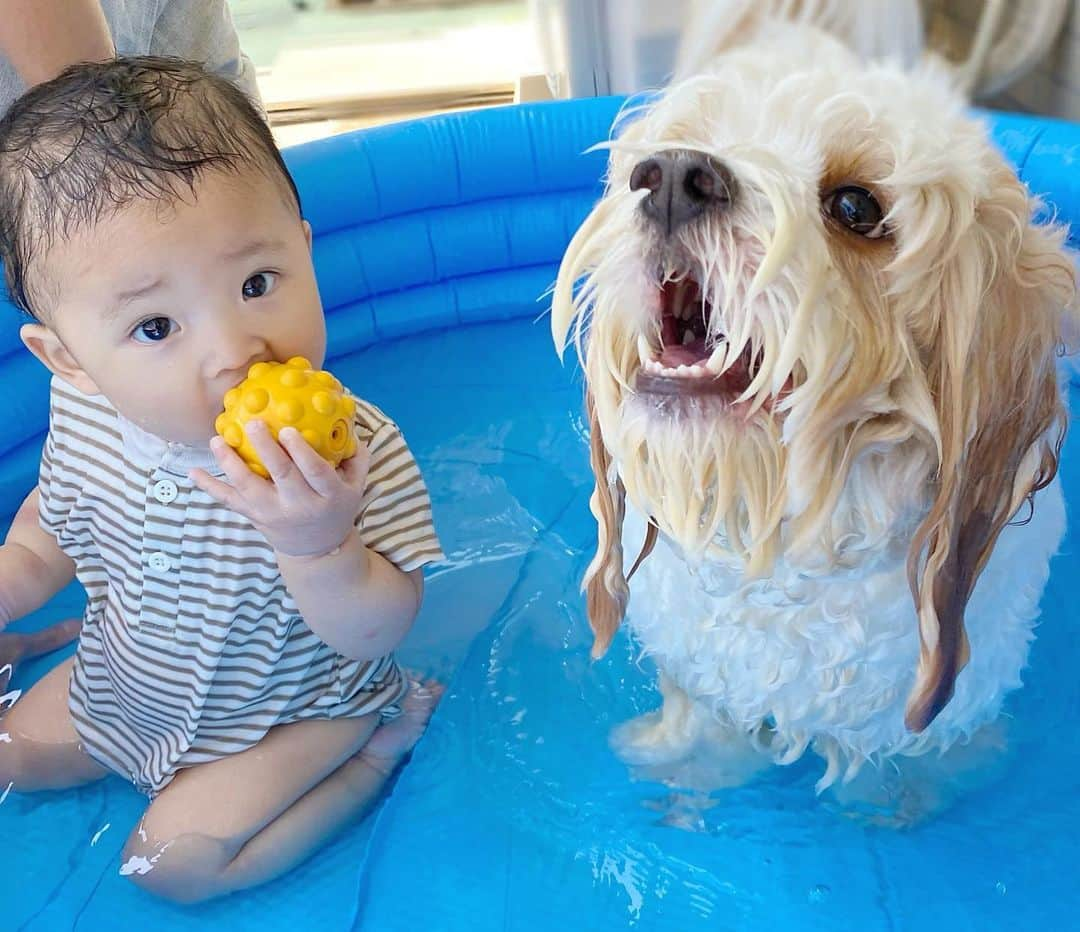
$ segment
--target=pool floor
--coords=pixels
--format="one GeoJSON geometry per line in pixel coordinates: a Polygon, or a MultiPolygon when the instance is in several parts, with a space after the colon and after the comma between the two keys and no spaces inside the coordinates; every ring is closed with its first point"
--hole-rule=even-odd
{"type": "MultiPolygon", "coordinates": [[[[427,478],[448,563],[430,575],[424,610],[401,655],[408,664],[443,677],[451,687],[413,758],[377,814],[280,881],[208,906],[179,908],[157,901],[118,876],[119,853],[145,802],[118,778],[72,792],[25,797],[12,793],[0,806],[0,929],[337,930],[569,930],[1008,929],[1077,927],[1080,896],[1074,868],[1080,835],[1080,676],[1074,612],[1080,567],[1071,535],[1054,566],[1025,688],[1007,702],[1008,747],[992,779],[929,824],[905,832],[869,825],[812,793],[821,765],[810,757],[738,789],[702,797],[630,774],[606,746],[612,726],[659,704],[651,670],[621,637],[605,659],[593,664],[578,586],[596,532],[587,508],[590,484],[576,365],[558,366],[549,345],[546,322],[517,321],[422,335],[333,361],[337,375],[400,422],[427,478]]],[[[1066,493],[1079,501],[1077,432],[1067,442],[1063,470],[1066,493]]],[[[70,590],[33,623],[77,610],[79,596],[70,590]]],[[[17,685],[24,688],[59,658],[24,666],[17,685]]]]}

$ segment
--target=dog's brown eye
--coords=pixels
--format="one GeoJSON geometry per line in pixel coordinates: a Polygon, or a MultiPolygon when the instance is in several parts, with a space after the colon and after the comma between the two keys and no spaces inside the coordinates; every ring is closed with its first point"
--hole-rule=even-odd
{"type": "Polygon", "coordinates": [[[846,186],[835,190],[825,199],[824,208],[830,216],[845,227],[862,236],[873,239],[883,236],[888,232],[883,222],[884,213],[876,199],[865,189],[853,186],[846,186]]]}

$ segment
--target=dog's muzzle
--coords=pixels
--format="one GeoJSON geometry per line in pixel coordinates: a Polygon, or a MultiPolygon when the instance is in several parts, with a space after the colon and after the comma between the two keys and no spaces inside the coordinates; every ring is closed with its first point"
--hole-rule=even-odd
{"type": "MultiPolygon", "coordinates": [[[[729,366],[721,372],[714,352],[724,344],[724,337],[711,323],[713,309],[690,271],[660,284],[660,344],[652,358],[643,360],[634,385],[640,395],[663,396],[712,395],[732,401],[747,389],[761,362],[750,346],[729,366]]],[[[687,149],[663,150],[638,163],[632,171],[629,186],[632,191],[647,190],[638,207],[656,233],[668,241],[687,224],[711,216],[719,216],[732,209],[738,189],[732,171],[719,160],[704,153],[687,149]]]]}

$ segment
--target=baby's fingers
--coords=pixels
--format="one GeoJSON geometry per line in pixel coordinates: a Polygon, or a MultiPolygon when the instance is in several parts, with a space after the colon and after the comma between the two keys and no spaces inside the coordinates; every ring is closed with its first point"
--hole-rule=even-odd
{"type": "Polygon", "coordinates": [[[212,476],[202,469],[192,469],[189,473],[189,477],[200,489],[220,503],[235,512],[250,518],[250,511],[244,499],[234,487],[212,476]]]}
{"type": "Polygon", "coordinates": [[[245,433],[268,473],[272,485],[285,497],[291,499],[300,498],[310,493],[309,484],[294,454],[294,447],[290,447],[285,439],[290,435],[295,436],[298,442],[307,448],[307,444],[293,428],[286,428],[280,431],[276,439],[264,421],[252,420],[245,425],[245,433]]]}
{"type": "Polygon", "coordinates": [[[346,484],[352,488],[362,492],[365,488],[370,464],[371,455],[368,446],[361,445],[354,456],[342,462],[338,470],[346,484]]]}
{"type": "Polygon", "coordinates": [[[250,517],[274,490],[272,484],[254,473],[232,448],[221,437],[213,437],[210,442],[211,448],[228,481],[223,482],[198,469],[191,471],[191,479],[206,492],[233,510],[250,517]]]}
{"type": "Polygon", "coordinates": [[[303,437],[295,428],[288,427],[280,431],[278,441],[291,458],[293,465],[313,491],[322,497],[329,497],[338,490],[340,482],[332,465],[319,454],[303,437]]]}

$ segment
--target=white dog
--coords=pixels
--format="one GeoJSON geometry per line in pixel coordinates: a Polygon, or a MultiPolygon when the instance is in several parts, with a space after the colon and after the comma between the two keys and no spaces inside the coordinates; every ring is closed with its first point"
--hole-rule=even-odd
{"type": "Polygon", "coordinates": [[[864,762],[949,749],[997,717],[1005,694],[1019,685],[1049,564],[1065,530],[1064,507],[1055,475],[1066,416],[1054,366],[1073,301],[1074,275],[1060,229],[1032,225],[1029,194],[951,89],[944,70],[864,64],[842,42],[811,25],[748,15],[716,43],[712,66],[671,86],[612,141],[607,192],[575,236],[561,265],[551,323],[560,350],[572,335],[585,359],[599,544],[584,581],[596,657],[605,652],[626,610],[634,636],[660,669],[663,710],[623,726],[616,742],[631,761],[679,761],[706,747],[746,747],[766,762],[789,763],[811,748],[827,761],[818,789],[853,777],[864,762]],[[637,556],[641,565],[629,597],[627,564],[637,556]]]}

